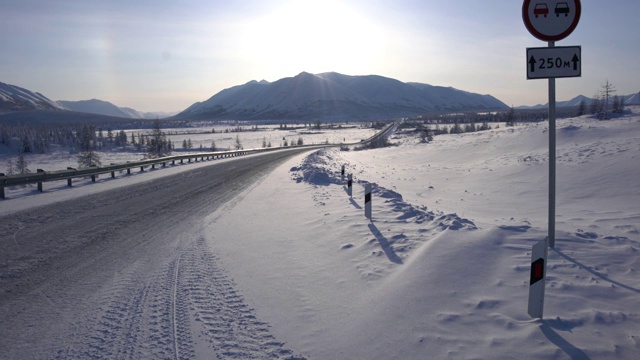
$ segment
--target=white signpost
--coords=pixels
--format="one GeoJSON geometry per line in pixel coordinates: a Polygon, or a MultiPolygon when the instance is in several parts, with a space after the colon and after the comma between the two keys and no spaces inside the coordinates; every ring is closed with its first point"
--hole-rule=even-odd
{"type": "MultiPolygon", "coordinates": [[[[546,240],[542,242],[545,250],[544,260],[532,263],[532,275],[535,267],[542,272],[541,285],[530,286],[529,307],[529,314],[533,317],[542,318],[542,314],[544,299],[544,275],[546,271],[546,247],[555,247],[555,217],[556,185],[556,112],[555,77],[574,77],[581,76],[581,47],[555,48],[555,42],[563,39],[573,32],[579,22],[581,13],[581,5],[580,0],[568,0],[564,1],[550,0],[524,0],[522,8],[522,15],[525,26],[532,35],[540,40],[548,42],[548,48],[527,48],[527,79],[533,79],[548,78],[549,100],[549,187],[548,236],[546,240]]],[[[536,248],[541,243],[537,243],[531,251],[536,253],[536,248]]]]}

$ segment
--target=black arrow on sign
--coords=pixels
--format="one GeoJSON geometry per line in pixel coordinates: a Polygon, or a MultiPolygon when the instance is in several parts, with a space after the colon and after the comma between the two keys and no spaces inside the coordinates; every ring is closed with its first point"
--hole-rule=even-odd
{"type": "Polygon", "coordinates": [[[575,53],[572,59],[573,65],[573,69],[574,71],[577,70],[577,65],[580,60],[579,59],[575,53]]]}
{"type": "MultiPolygon", "coordinates": [[[[531,73],[535,72],[535,67],[536,61],[534,57],[532,56],[531,56],[529,61],[528,62],[530,65],[530,71],[531,73]]],[[[574,65],[575,67],[575,64],[574,65]]]]}

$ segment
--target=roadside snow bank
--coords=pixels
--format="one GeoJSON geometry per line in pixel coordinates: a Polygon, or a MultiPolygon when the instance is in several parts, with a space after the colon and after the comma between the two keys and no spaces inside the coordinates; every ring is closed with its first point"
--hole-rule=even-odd
{"type": "Polygon", "coordinates": [[[535,358],[635,358],[640,348],[640,312],[636,303],[640,290],[640,248],[637,179],[640,174],[639,119],[596,122],[584,118],[561,121],[559,133],[559,199],[557,249],[549,252],[544,320],[533,320],[526,314],[532,244],[546,237],[546,129],[543,123],[471,134],[438,136],[432,144],[420,144],[417,138],[399,135],[399,147],[353,152],[323,150],[287,162],[233,207],[214,215],[207,230],[208,240],[260,317],[273,326],[273,332],[297,352],[314,359],[535,358]],[[373,221],[364,218],[362,185],[373,184],[373,221]],[[342,163],[354,174],[354,196],[350,199],[339,173],[342,163]]]}

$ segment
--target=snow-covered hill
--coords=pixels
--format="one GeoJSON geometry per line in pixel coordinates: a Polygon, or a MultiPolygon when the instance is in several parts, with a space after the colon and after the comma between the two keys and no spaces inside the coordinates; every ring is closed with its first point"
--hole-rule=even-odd
{"type": "Polygon", "coordinates": [[[127,107],[120,107],[110,102],[96,99],[90,99],[92,100],[69,101],[60,100],[56,102],[67,109],[72,111],[92,114],[103,115],[122,118],[141,119],[151,119],[168,117],[176,114],[174,113],[152,112],[143,112],[127,107]]]}
{"type": "Polygon", "coordinates": [[[121,108],[109,102],[96,99],[90,99],[92,100],[72,101],[60,100],[56,102],[68,110],[78,112],[96,114],[125,118],[143,118],[142,114],[135,110],[127,108],[121,108]]]}
{"type": "Polygon", "coordinates": [[[26,110],[63,110],[63,107],[40,93],[31,91],[17,86],[0,82],[0,112],[6,112],[26,110]]]}
{"type": "Polygon", "coordinates": [[[205,101],[194,104],[176,116],[178,118],[286,119],[374,119],[417,115],[437,111],[503,109],[508,108],[505,104],[490,95],[479,95],[455,89],[416,83],[404,83],[397,80],[376,75],[360,76],[349,76],[333,72],[329,73],[313,74],[302,72],[296,76],[281,79],[272,83],[265,81],[253,81],[224,90],[205,101]]]}
{"type": "Polygon", "coordinates": [[[30,111],[29,118],[37,119],[51,115],[51,113],[43,114],[39,116],[37,111],[66,110],[73,112],[89,114],[102,115],[119,118],[142,119],[152,119],[169,117],[175,115],[175,113],[160,112],[141,112],[131,108],[125,107],[119,107],[109,102],[96,99],[77,101],[53,101],[44,95],[18,86],[0,82],[0,114],[5,113],[12,113],[30,111]]]}
{"type": "MultiPolygon", "coordinates": [[[[574,98],[570,100],[564,101],[556,101],[556,107],[572,107],[579,106],[580,102],[584,101],[587,106],[592,103],[595,99],[587,97],[583,95],[579,95],[574,98]]],[[[620,96],[620,97],[624,102],[625,105],[640,105],[640,93],[636,93],[628,95],[620,96]]],[[[532,106],[518,106],[517,109],[544,109],[548,107],[548,103],[546,104],[539,104],[532,106]]]]}

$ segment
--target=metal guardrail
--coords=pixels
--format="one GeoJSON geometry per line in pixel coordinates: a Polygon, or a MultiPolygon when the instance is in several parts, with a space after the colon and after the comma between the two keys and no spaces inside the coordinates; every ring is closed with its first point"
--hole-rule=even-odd
{"type": "Polygon", "coordinates": [[[0,199],[6,199],[5,188],[8,187],[32,184],[37,184],[39,192],[43,192],[43,183],[52,181],[67,180],[67,185],[72,187],[72,179],[90,177],[94,183],[97,175],[111,173],[111,177],[115,178],[115,171],[126,171],[130,174],[131,169],[138,168],[142,171],[147,167],[151,166],[153,169],[157,165],[162,165],[164,168],[170,161],[174,166],[176,161],[183,162],[201,159],[201,161],[224,158],[240,156],[271,151],[295,148],[330,147],[344,145],[353,145],[369,143],[375,141],[386,134],[396,124],[395,122],[386,126],[380,131],[371,137],[358,143],[345,144],[309,145],[299,145],[284,147],[278,147],[242,150],[219,152],[211,152],[195,153],[156,158],[121,164],[113,164],[106,166],[94,166],[82,169],[68,168],[67,170],[45,171],[39,168],[36,173],[21,174],[8,176],[0,173],[0,199]]]}

